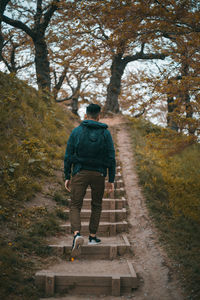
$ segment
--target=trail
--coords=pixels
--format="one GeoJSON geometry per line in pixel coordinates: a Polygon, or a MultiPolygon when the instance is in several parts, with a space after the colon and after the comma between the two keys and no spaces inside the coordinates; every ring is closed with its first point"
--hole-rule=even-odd
{"type": "Polygon", "coordinates": [[[74,296],[70,295],[61,297],[50,298],[48,299],[65,300],[76,300],[80,299],[84,300],[89,299],[95,300],[100,299],[110,300],[119,299],[133,299],[142,300],[146,299],[151,300],[182,300],[184,299],[179,282],[174,271],[173,272],[170,266],[170,261],[165,252],[162,248],[158,241],[158,233],[149,215],[145,204],[145,200],[141,188],[138,183],[138,177],[136,173],[135,163],[131,141],[130,133],[127,124],[127,120],[121,116],[116,116],[118,117],[102,119],[100,121],[108,124],[110,128],[115,129],[117,146],[119,154],[119,159],[121,163],[123,178],[125,185],[126,197],[128,201],[129,211],[128,219],[129,227],[129,232],[127,236],[131,246],[132,253],[131,258],[136,272],[139,278],[139,285],[138,289],[134,290],[132,294],[128,296],[115,297],[111,296],[74,296]]]}
{"type": "Polygon", "coordinates": [[[146,299],[151,300],[180,300],[184,299],[180,288],[180,284],[170,269],[170,262],[165,252],[158,243],[158,234],[150,218],[145,204],[145,200],[138,182],[138,177],[136,173],[135,161],[134,160],[130,134],[127,128],[127,126],[123,118],[119,118],[117,128],[118,126],[117,141],[119,152],[119,157],[122,164],[122,171],[130,213],[128,220],[131,226],[128,236],[130,242],[134,253],[134,267],[137,273],[140,277],[140,288],[134,292],[135,299],[140,300],[146,299]]]}

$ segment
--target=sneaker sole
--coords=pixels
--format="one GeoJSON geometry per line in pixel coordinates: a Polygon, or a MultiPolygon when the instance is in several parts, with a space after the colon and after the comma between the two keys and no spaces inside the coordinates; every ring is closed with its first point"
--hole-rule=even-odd
{"type": "Polygon", "coordinates": [[[78,237],[76,238],[74,247],[71,252],[71,256],[74,257],[76,257],[81,254],[81,246],[83,245],[84,241],[83,237],[79,236],[81,237],[78,237]]]}
{"type": "Polygon", "coordinates": [[[96,243],[88,242],[88,245],[98,245],[102,243],[100,242],[96,243]]]}

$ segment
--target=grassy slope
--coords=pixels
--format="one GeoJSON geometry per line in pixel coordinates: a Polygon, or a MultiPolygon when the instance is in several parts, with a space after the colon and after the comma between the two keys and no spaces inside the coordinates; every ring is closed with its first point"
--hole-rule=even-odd
{"type": "Polygon", "coordinates": [[[149,210],[155,221],[156,225],[160,232],[160,238],[174,262],[174,266],[177,272],[179,272],[183,285],[188,295],[188,299],[200,299],[200,199],[200,145],[196,143],[193,138],[181,135],[169,130],[163,129],[141,119],[130,119],[130,130],[132,135],[133,145],[137,163],[137,167],[140,180],[146,199],[149,210]]]}
{"type": "MultiPolygon", "coordinates": [[[[30,202],[35,193],[40,192],[46,181],[55,181],[54,169],[61,169],[67,139],[73,125],[74,119],[70,113],[65,111],[59,106],[53,103],[48,99],[42,99],[39,93],[14,77],[0,73],[0,110],[1,130],[0,134],[1,138],[0,147],[0,224],[1,228],[0,235],[0,299],[38,299],[38,295],[35,289],[33,276],[37,266],[47,260],[50,250],[46,244],[44,238],[50,234],[58,230],[59,218],[58,220],[59,211],[53,212],[42,206],[34,207],[25,205],[30,202]]],[[[64,202],[64,198],[59,191],[55,193],[54,200],[64,202]]]]}

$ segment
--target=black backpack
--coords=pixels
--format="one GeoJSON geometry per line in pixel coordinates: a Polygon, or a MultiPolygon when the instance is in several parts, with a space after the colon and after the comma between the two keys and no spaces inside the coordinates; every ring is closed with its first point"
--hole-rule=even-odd
{"type": "Polygon", "coordinates": [[[105,129],[103,128],[95,128],[84,126],[80,126],[82,127],[82,131],[79,137],[79,139],[77,143],[75,151],[75,155],[77,162],[78,162],[85,166],[94,167],[107,167],[109,166],[108,161],[108,156],[107,145],[105,135],[105,129]]]}

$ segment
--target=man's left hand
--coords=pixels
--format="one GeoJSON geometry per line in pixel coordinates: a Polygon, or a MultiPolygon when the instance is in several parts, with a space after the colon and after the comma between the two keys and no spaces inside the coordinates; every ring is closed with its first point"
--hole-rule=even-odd
{"type": "Polygon", "coordinates": [[[71,192],[70,185],[70,180],[66,180],[65,183],[65,187],[68,192],[71,192]]]}

